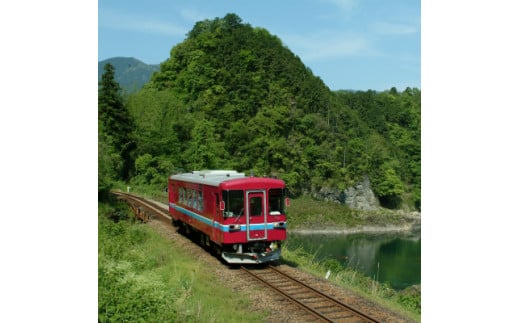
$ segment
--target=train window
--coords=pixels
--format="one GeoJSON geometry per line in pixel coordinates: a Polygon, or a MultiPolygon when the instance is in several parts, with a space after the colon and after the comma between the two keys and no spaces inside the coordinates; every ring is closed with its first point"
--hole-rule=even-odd
{"type": "Polygon", "coordinates": [[[232,190],[228,191],[223,191],[222,195],[225,202],[224,217],[236,217],[242,215],[244,211],[244,194],[243,190],[232,190]]]}
{"type": "Polygon", "coordinates": [[[185,202],[185,192],[184,188],[180,187],[179,188],[179,195],[178,202],[184,204],[185,202]]]}
{"type": "Polygon", "coordinates": [[[198,209],[199,211],[203,211],[203,198],[202,191],[199,191],[198,194],[198,209]]]}
{"type": "Polygon", "coordinates": [[[197,192],[195,190],[191,190],[192,203],[192,207],[195,209],[198,209],[198,203],[197,192]]]}
{"type": "Polygon", "coordinates": [[[269,192],[269,214],[272,215],[276,215],[285,214],[285,208],[284,210],[285,205],[284,203],[285,193],[283,189],[270,189],[269,192]]]}

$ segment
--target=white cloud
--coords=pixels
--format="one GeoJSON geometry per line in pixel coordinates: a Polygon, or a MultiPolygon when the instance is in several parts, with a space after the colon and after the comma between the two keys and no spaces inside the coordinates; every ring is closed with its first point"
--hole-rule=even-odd
{"type": "Polygon", "coordinates": [[[193,23],[207,19],[212,19],[206,14],[195,10],[187,9],[182,9],[180,12],[182,17],[187,21],[193,23]]]}
{"type": "Polygon", "coordinates": [[[105,10],[99,18],[99,25],[109,28],[134,31],[146,33],[179,36],[184,36],[188,30],[186,28],[173,23],[147,17],[131,14],[123,14],[110,12],[105,10]]]}
{"type": "Polygon", "coordinates": [[[371,47],[370,42],[362,36],[350,34],[337,34],[330,32],[321,32],[309,35],[288,35],[284,37],[284,41],[293,52],[305,61],[314,61],[327,58],[333,58],[350,56],[369,55],[375,55],[376,53],[371,47]]]}

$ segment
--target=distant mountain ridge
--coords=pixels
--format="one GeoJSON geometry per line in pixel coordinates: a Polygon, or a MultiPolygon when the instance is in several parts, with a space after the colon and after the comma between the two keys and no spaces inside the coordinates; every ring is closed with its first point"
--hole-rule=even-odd
{"type": "Polygon", "coordinates": [[[108,63],[112,64],[115,69],[115,79],[119,84],[123,90],[123,93],[127,94],[139,91],[150,79],[153,73],[160,70],[159,64],[150,65],[132,57],[114,57],[98,62],[98,80],[99,82],[104,71],[104,65],[108,63]]]}

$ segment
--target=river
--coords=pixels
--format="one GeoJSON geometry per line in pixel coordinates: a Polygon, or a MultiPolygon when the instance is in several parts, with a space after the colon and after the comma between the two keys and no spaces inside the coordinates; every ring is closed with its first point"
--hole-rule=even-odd
{"type": "Polygon", "coordinates": [[[420,235],[389,234],[308,234],[289,233],[286,243],[289,249],[301,247],[306,251],[315,255],[318,260],[330,258],[335,259],[343,265],[359,271],[380,282],[387,282],[393,289],[400,290],[412,285],[421,284],[421,242],[420,235]]]}

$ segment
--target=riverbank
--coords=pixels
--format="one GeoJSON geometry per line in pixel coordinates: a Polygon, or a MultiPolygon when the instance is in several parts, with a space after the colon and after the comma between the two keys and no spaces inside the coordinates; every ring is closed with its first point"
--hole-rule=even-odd
{"type": "Polygon", "coordinates": [[[335,234],[384,233],[410,233],[415,235],[420,234],[421,226],[421,214],[416,211],[392,210],[382,208],[372,211],[366,211],[350,209],[348,206],[326,201],[318,201],[309,197],[302,197],[292,200],[288,212],[287,219],[288,229],[292,232],[304,234],[326,233],[335,234]]]}
{"type": "Polygon", "coordinates": [[[383,234],[394,233],[403,234],[420,235],[421,227],[421,218],[419,213],[416,212],[412,214],[403,214],[399,224],[376,224],[357,225],[349,227],[346,227],[340,224],[331,226],[323,227],[302,228],[302,227],[291,228],[290,221],[289,222],[289,227],[291,232],[301,234],[341,234],[345,235],[352,234],[383,234]]]}
{"type": "Polygon", "coordinates": [[[414,224],[409,224],[397,226],[392,225],[390,226],[358,226],[350,228],[344,228],[332,227],[320,229],[291,229],[291,233],[304,234],[342,234],[346,235],[351,234],[375,234],[400,233],[404,234],[408,233],[413,234],[420,233],[420,223],[418,224],[412,223],[414,224]]]}

